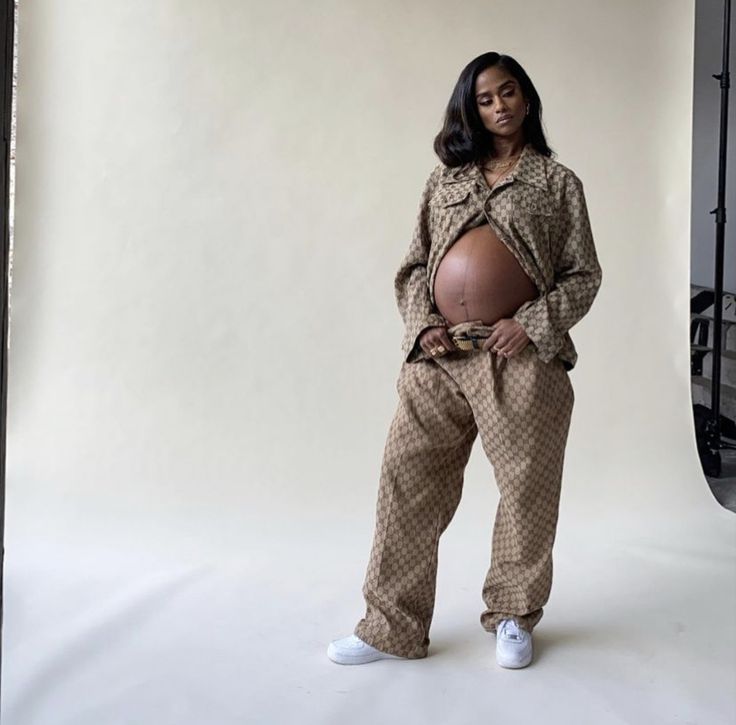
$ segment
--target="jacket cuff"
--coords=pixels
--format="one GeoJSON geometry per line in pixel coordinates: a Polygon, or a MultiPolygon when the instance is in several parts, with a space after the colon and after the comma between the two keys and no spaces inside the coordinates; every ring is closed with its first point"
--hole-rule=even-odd
{"type": "Polygon", "coordinates": [[[534,299],[523,303],[512,318],[520,324],[531,341],[536,347],[538,356],[543,362],[548,363],[554,359],[564,344],[563,336],[558,333],[552,323],[546,293],[534,299]]]}
{"type": "Polygon", "coordinates": [[[422,349],[418,342],[418,338],[427,328],[438,326],[447,327],[447,322],[442,315],[431,313],[421,323],[412,330],[406,332],[403,347],[405,362],[413,362],[422,359],[429,359],[429,356],[422,349]]]}

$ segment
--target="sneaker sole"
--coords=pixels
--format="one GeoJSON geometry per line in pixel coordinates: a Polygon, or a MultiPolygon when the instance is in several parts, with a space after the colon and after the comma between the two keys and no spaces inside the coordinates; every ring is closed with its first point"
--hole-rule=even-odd
{"type": "Polygon", "coordinates": [[[332,661],[338,664],[349,665],[357,665],[364,664],[384,659],[396,659],[403,660],[408,658],[388,653],[374,654],[367,654],[360,656],[354,656],[342,654],[339,650],[329,644],[327,652],[328,658],[332,661]]]}
{"type": "Polygon", "coordinates": [[[506,660],[502,658],[497,656],[497,664],[502,667],[506,668],[515,669],[523,668],[531,664],[533,657],[531,654],[529,657],[524,659],[525,660],[517,661],[506,660]]]}

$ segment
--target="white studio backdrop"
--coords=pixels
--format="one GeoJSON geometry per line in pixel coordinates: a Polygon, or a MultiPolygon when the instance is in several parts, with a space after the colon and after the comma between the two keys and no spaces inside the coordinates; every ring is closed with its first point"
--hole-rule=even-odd
{"type": "Polygon", "coordinates": [[[10,352],[2,725],[166,725],[258,723],[477,723],[481,717],[506,723],[729,723],[734,715],[735,518],[711,496],[696,456],[689,382],[689,250],[694,6],[692,0],[471,2],[235,2],[66,0],[20,4],[16,196],[10,352]],[[421,186],[436,159],[430,147],[457,76],[467,62],[487,49],[510,53],[527,68],[541,95],[549,144],[584,183],[605,281],[590,313],[572,332],[581,358],[571,376],[576,398],[566,459],[552,596],[535,634],[537,661],[522,673],[495,667],[494,640],[478,623],[498,491],[479,443],[467,471],[463,503],[443,539],[430,655],[426,660],[340,668],[325,657],[329,640],[349,634],[363,611],[361,586],[369,552],[382,450],[395,404],[402,327],[393,296],[393,275],[411,237],[421,186]]]}

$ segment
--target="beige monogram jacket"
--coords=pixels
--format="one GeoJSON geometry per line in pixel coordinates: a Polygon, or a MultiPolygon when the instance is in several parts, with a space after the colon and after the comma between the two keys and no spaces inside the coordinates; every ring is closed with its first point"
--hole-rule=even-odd
{"type": "Polygon", "coordinates": [[[569,331],[589,310],[601,284],[602,274],[593,239],[582,182],[572,170],[539,152],[527,142],[513,170],[491,190],[479,168],[471,163],[453,169],[439,162],[432,171],[424,187],[413,237],[394,280],[397,304],[405,326],[402,348],[407,363],[428,357],[418,344],[419,334],[428,327],[448,324],[436,308],[433,291],[435,275],[442,257],[461,234],[472,228],[488,222],[541,292],[537,298],[523,303],[513,316],[522,326],[544,363],[559,355],[567,371],[575,366],[578,356],[569,331]]]}

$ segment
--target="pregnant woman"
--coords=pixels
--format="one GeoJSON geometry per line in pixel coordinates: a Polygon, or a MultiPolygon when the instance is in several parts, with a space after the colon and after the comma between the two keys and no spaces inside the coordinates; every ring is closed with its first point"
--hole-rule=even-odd
{"type": "Polygon", "coordinates": [[[541,619],[552,585],[552,551],[557,526],[564,455],[574,399],[569,373],[578,359],[569,331],[589,310],[603,279],[593,240],[582,183],[572,170],[553,159],[542,129],[540,99],[530,78],[514,58],[489,51],[470,62],[461,73],[447,107],[444,125],[433,144],[440,159],[425,184],[413,239],[395,277],[396,300],[405,325],[402,364],[397,383],[399,403],[388,433],[381,470],[373,543],[363,588],[367,610],[351,635],[330,642],[327,656],[339,664],[361,664],[381,659],[415,659],[427,656],[435,598],[439,541],[460,503],[465,469],[475,440],[479,435],[500,492],[493,531],[491,562],[482,587],[481,627],[496,635],[496,661],[501,667],[522,668],[532,661],[532,631],[541,619]]]}

